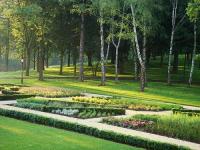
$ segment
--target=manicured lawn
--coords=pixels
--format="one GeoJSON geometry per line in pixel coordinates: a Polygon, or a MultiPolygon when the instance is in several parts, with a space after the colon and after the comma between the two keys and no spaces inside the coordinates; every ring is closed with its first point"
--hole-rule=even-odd
{"type": "Polygon", "coordinates": [[[70,150],[121,150],[139,150],[139,148],[131,147],[129,146],[116,143],[84,135],[58,129],[48,127],[29,123],[28,122],[20,121],[13,119],[0,116],[0,149],[3,150],[61,150],[65,149],[70,150]]]}
{"type": "MultiPolygon", "coordinates": [[[[198,106],[200,107],[200,101],[199,96],[200,90],[200,86],[193,86],[189,89],[187,85],[181,84],[174,84],[171,86],[167,86],[166,83],[153,82],[149,82],[148,87],[147,89],[146,87],[145,93],[141,93],[139,90],[139,84],[140,83],[129,80],[131,81],[120,81],[116,83],[116,82],[112,80],[108,80],[106,86],[99,86],[100,81],[96,80],[88,80],[80,84],[76,79],[48,79],[43,82],[38,81],[36,77],[33,72],[33,76],[27,79],[25,79],[25,84],[29,85],[46,86],[51,86],[62,87],[79,90],[86,92],[109,95],[120,96],[129,98],[130,100],[131,101],[135,99],[141,100],[158,101],[174,103],[181,104],[189,105],[198,106]]],[[[20,83],[20,79],[12,79],[8,80],[2,79],[1,78],[5,77],[5,73],[0,73],[0,83],[15,83],[19,84],[20,83]]],[[[13,77],[12,74],[18,74],[15,72],[13,73],[9,73],[8,72],[7,77],[13,77]]],[[[49,74],[44,76],[49,77],[49,74]]]]}

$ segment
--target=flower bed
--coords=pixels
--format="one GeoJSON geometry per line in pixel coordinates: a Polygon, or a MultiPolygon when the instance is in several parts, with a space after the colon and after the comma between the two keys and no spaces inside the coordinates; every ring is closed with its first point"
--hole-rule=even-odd
{"type": "Polygon", "coordinates": [[[79,97],[75,97],[71,99],[76,102],[81,102],[93,104],[98,104],[102,105],[118,107],[132,110],[145,111],[160,111],[164,110],[181,109],[182,107],[182,106],[171,104],[166,104],[158,102],[147,101],[139,100],[134,100],[123,98],[114,99],[110,98],[95,98],[79,97]]]}
{"type": "Polygon", "coordinates": [[[191,116],[176,114],[178,115],[168,115],[164,116],[150,115],[137,115],[130,118],[123,119],[115,118],[109,118],[103,119],[102,123],[103,122],[112,125],[118,126],[126,128],[130,128],[148,132],[156,134],[158,134],[170,137],[176,138],[193,142],[200,143],[200,127],[200,117],[195,116],[191,116]]]}
{"type": "Polygon", "coordinates": [[[61,88],[45,87],[24,87],[20,89],[20,92],[23,93],[30,94],[43,97],[53,98],[66,97],[81,96],[81,93],[77,91],[68,89],[61,88]]]}
{"type": "Polygon", "coordinates": [[[50,106],[43,104],[31,103],[25,102],[21,102],[14,105],[14,106],[22,108],[26,108],[40,111],[53,113],[61,115],[73,117],[85,119],[90,118],[104,117],[108,116],[123,115],[125,114],[125,110],[124,109],[108,108],[89,107],[83,108],[85,107],[65,107],[49,105],[50,106]]]}
{"type": "Polygon", "coordinates": [[[126,128],[135,129],[141,128],[146,126],[151,125],[155,122],[151,121],[141,120],[135,120],[129,119],[131,120],[127,119],[118,119],[112,117],[108,118],[105,118],[101,121],[108,124],[122,127],[126,128]]]}

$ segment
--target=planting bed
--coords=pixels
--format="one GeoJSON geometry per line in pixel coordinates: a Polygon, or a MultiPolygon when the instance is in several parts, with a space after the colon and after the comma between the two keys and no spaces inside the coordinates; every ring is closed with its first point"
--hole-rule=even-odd
{"type": "Polygon", "coordinates": [[[122,108],[133,110],[144,111],[161,111],[165,110],[180,109],[183,107],[179,105],[169,104],[165,104],[160,102],[156,102],[140,100],[132,100],[125,98],[97,98],[79,97],[75,97],[71,99],[74,100],[72,101],[78,102],[94,104],[110,106],[122,108]]]}
{"type": "Polygon", "coordinates": [[[177,114],[172,115],[161,116],[153,115],[136,115],[132,117],[123,119],[119,118],[111,118],[113,117],[103,119],[102,122],[103,122],[107,124],[128,128],[144,131],[152,133],[166,136],[176,138],[193,142],[198,143],[200,143],[200,117],[198,116],[192,116],[177,114]]]}
{"type": "Polygon", "coordinates": [[[77,96],[81,96],[81,93],[77,91],[64,88],[47,87],[46,87],[24,87],[20,89],[21,94],[22,93],[34,95],[44,97],[52,98],[67,97],[77,96]]]}
{"type": "Polygon", "coordinates": [[[36,95],[32,95],[24,93],[19,92],[20,88],[21,88],[23,87],[19,85],[5,84],[1,84],[0,87],[0,101],[7,100],[15,100],[21,98],[27,98],[35,96],[36,95]]]}
{"type": "Polygon", "coordinates": [[[19,102],[13,106],[24,108],[25,108],[47,112],[53,113],[61,115],[68,116],[85,119],[90,118],[94,118],[110,116],[123,115],[125,115],[125,109],[107,107],[103,107],[103,108],[95,106],[76,103],[74,102],[67,102],[59,101],[45,100],[34,98],[36,99],[32,98],[30,99],[20,100],[16,101],[19,102]]]}

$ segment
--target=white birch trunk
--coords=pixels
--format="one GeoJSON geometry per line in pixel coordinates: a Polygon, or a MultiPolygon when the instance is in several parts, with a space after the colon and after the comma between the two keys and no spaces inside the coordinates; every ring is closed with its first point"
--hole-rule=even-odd
{"type": "Polygon", "coordinates": [[[131,7],[132,15],[133,23],[134,37],[135,41],[136,49],[137,54],[140,65],[141,71],[140,79],[141,83],[141,92],[144,92],[145,85],[144,74],[144,64],[141,53],[140,52],[139,41],[138,43],[137,29],[135,16],[135,12],[132,4],[131,7]]]}
{"type": "Polygon", "coordinates": [[[104,50],[104,34],[103,19],[103,15],[101,11],[100,12],[100,33],[101,47],[100,55],[101,57],[101,70],[102,74],[101,79],[101,85],[104,86],[105,86],[106,78],[105,73],[106,75],[105,65],[104,50]]]}
{"type": "Polygon", "coordinates": [[[172,3],[173,7],[172,16],[172,30],[171,34],[170,47],[169,53],[168,68],[168,75],[167,82],[170,86],[171,82],[171,62],[173,50],[174,36],[176,23],[177,13],[178,0],[173,0],[172,3]]]}
{"type": "Polygon", "coordinates": [[[190,87],[192,83],[192,79],[194,68],[196,55],[196,51],[197,43],[196,44],[197,39],[196,34],[197,36],[197,30],[196,21],[194,24],[194,46],[192,59],[192,63],[190,72],[189,81],[189,85],[190,87]]]}

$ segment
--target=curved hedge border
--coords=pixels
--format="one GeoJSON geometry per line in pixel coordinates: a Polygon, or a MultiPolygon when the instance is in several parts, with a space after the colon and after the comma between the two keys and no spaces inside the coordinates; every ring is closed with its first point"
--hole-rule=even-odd
{"type": "Polygon", "coordinates": [[[175,145],[164,143],[153,141],[137,137],[120,134],[108,131],[99,130],[99,129],[82,125],[79,124],[66,122],[54,119],[41,116],[33,114],[9,110],[1,109],[0,107],[0,115],[4,116],[18,119],[23,120],[30,122],[49,126],[58,128],[77,132],[81,133],[100,138],[120,143],[138,147],[144,148],[148,150],[190,150],[187,148],[175,145]]]}
{"type": "Polygon", "coordinates": [[[177,109],[173,109],[173,114],[185,114],[191,116],[200,116],[200,110],[185,110],[179,109],[181,110],[177,109]]]}
{"type": "Polygon", "coordinates": [[[11,95],[0,95],[0,101],[13,100],[25,98],[35,97],[35,95],[21,94],[15,94],[11,95]]]}

